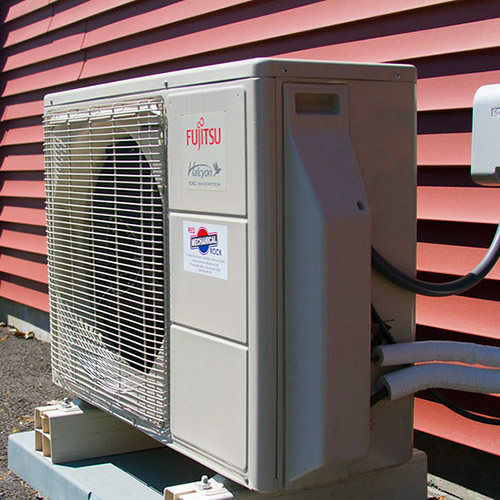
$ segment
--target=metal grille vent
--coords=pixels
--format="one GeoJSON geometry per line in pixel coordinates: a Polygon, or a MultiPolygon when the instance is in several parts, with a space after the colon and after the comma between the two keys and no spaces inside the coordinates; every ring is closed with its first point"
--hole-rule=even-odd
{"type": "Polygon", "coordinates": [[[55,381],[92,403],[116,414],[157,435],[168,429],[168,349],[166,343],[164,216],[165,140],[164,102],[159,98],[50,111],[45,116],[45,142],[49,278],[53,364],[55,381]]]}

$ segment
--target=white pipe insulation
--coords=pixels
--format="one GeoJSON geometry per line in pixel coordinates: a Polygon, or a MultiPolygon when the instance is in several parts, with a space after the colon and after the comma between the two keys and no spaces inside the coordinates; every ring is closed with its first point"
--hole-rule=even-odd
{"type": "Polygon", "coordinates": [[[500,348],[491,346],[478,345],[473,343],[445,341],[421,341],[419,342],[401,343],[377,346],[373,350],[373,354],[376,366],[389,366],[411,364],[420,362],[437,361],[447,361],[460,362],[468,364],[479,364],[485,366],[500,367],[500,348]]]}
{"type": "Polygon", "coordinates": [[[414,393],[421,390],[433,388],[456,389],[470,392],[489,393],[500,393],[500,370],[479,368],[441,363],[429,363],[409,367],[389,373],[380,377],[378,381],[379,387],[385,386],[389,394],[389,399],[394,400],[414,393]]]}

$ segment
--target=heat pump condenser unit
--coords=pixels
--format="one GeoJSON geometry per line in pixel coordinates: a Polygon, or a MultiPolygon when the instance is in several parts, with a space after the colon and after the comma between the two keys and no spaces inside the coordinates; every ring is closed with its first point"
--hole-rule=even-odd
{"type": "Polygon", "coordinates": [[[406,273],[415,272],[415,73],[412,67],[258,59],[123,81],[48,95],[44,104],[50,304],[54,381],[79,397],[125,420],[151,436],[249,488],[267,491],[319,483],[359,472],[406,462],[411,456],[412,398],[390,405],[381,404],[370,414],[371,301],[391,312],[399,340],[412,340],[414,297],[371,275],[371,244],[406,273]]]}

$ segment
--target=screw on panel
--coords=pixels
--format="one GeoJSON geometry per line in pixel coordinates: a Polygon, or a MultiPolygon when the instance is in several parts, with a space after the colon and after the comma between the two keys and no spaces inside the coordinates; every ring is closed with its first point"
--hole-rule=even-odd
{"type": "Polygon", "coordinates": [[[394,75],[395,79],[398,80],[401,78],[401,74],[399,72],[395,72],[394,75]]]}
{"type": "Polygon", "coordinates": [[[357,204],[358,209],[362,211],[363,211],[365,207],[363,202],[362,201],[358,201],[357,204]]]}
{"type": "Polygon", "coordinates": [[[207,490],[212,488],[211,483],[210,485],[209,479],[207,475],[203,475],[201,478],[200,482],[198,484],[199,488],[203,490],[207,490]]]}
{"type": "Polygon", "coordinates": [[[71,406],[71,399],[69,397],[65,397],[62,402],[61,405],[67,408],[71,406]]]}
{"type": "Polygon", "coordinates": [[[285,74],[289,71],[288,70],[286,67],[282,67],[281,70],[282,73],[285,74]]]}
{"type": "Polygon", "coordinates": [[[68,411],[73,410],[75,409],[75,405],[72,402],[71,398],[67,397],[65,397],[62,402],[60,402],[58,406],[59,410],[64,411],[68,411]]]}

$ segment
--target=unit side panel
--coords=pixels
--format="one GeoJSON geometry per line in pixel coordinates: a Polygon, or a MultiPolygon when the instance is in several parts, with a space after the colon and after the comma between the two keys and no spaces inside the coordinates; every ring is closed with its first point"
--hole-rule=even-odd
{"type": "MultiPolygon", "coordinates": [[[[351,99],[351,137],[367,193],[372,219],[372,245],[393,264],[409,275],[415,275],[416,221],[416,144],[415,86],[412,82],[353,82],[350,87],[351,99]]],[[[359,470],[383,467],[405,462],[411,457],[413,424],[413,397],[409,397],[392,403],[380,402],[372,410],[370,449],[367,459],[359,463],[359,470]]],[[[372,302],[383,319],[390,322],[391,333],[397,341],[408,342],[414,340],[415,316],[415,295],[396,287],[375,273],[372,278],[372,302]]],[[[372,385],[377,378],[382,369],[372,369],[372,385]]]]}
{"type": "Polygon", "coordinates": [[[346,474],[347,467],[366,454],[369,445],[370,327],[370,220],[365,191],[349,135],[350,115],[349,84],[304,84],[286,83],[284,87],[285,233],[285,296],[286,478],[288,485],[296,487],[317,484],[346,474]]]}
{"type": "Polygon", "coordinates": [[[281,262],[278,249],[282,228],[279,216],[282,201],[279,191],[281,176],[278,160],[281,138],[277,133],[278,122],[276,114],[277,84],[275,78],[262,78],[248,83],[247,94],[254,96],[248,100],[247,112],[248,164],[248,314],[249,336],[249,468],[248,473],[249,487],[268,492],[282,487],[282,476],[277,468],[278,438],[277,430],[281,424],[279,420],[278,382],[279,374],[277,360],[281,327],[279,304],[281,262]]]}

